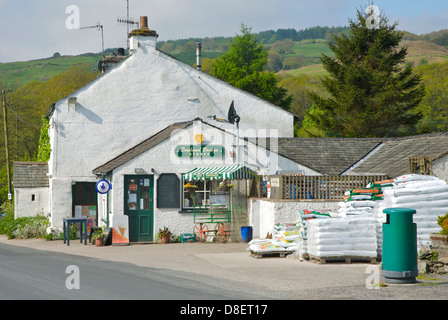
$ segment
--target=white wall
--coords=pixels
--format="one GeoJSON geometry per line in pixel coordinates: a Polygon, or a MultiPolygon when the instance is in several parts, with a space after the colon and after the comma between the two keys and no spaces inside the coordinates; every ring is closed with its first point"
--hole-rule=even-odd
{"type": "MultiPolygon", "coordinates": [[[[58,135],[52,139],[54,157],[50,171],[55,176],[90,176],[92,169],[104,163],[105,159],[112,158],[173,123],[192,120],[198,117],[208,121],[208,116],[215,115],[220,118],[226,118],[232,99],[241,118],[240,126],[241,136],[252,134],[258,135],[269,134],[269,129],[275,129],[280,137],[293,137],[293,115],[256,97],[248,94],[156,50],[149,44],[139,46],[136,52],[118,66],[72,95],[78,98],[76,107],[70,107],[66,98],[56,104],[52,122],[52,135],[58,135]]],[[[236,130],[234,125],[217,122],[213,124],[228,130],[236,130]]]]}
{"type": "Polygon", "coordinates": [[[35,216],[39,214],[43,215],[47,215],[50,211],[49,210],[49,187],[43,187],[41,188],[14,188],[15,215],[15,219],[22,217],[28,217],[35,216]],[[34,194],[34,200],[32,199],[34,194]]]}
{"type": "Polygon", "coordinates": [[[249,210],[248,215],[249,223],[253,228],[253,238],[262,238],[266,237],[267,233],[272,233],[274,225],[278,223],[293,223],[297,221],[301,210],[328,210],[337,211],[338,207],[338,202],[327,202],[312,200],[292,201],[294,200],[277,200],[254,198],[249,199],[249,210]]]}

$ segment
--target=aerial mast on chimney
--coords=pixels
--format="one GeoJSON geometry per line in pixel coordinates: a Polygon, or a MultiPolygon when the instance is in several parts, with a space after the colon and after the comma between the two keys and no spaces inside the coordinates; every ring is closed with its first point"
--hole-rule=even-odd
{"type": "Polygon", "coordinates": [[[129,49],[130,45],[129,41],[128,36],[130,32],[130,25],[137,25],[137,27],[139,23],[130,19],[129,14],[129,0],[126,0],[127,4],[127,14],[125,19],[117,19],[117,22],[120,23],[125,23],[127,26],[127,31],[126,35],[127,43],[127,49],[129,49]]]}

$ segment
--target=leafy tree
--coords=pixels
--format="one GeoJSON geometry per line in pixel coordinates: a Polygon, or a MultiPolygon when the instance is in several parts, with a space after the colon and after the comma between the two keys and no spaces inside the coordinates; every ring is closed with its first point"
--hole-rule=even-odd
{"type": "Polygon", "coordinates": [[[48,132],[49,128],[49,121],[46,117],[42,117],[42,125],[39,140],[37,159],[38,162],[45,162],[49,161],[51,152],[51,148],[50,139],[48,132]]]}
{"type": "Polygon", "coordinates": [[[292,100],[291,96],[287,96],[287,90],[278,86],[278,80],[273,72],[263,72],[267,62],[268,52],[263,45],[258,42],[255,36],[247,26],[241,25],[241,35],[237,35],[230,43],[228,52],[219,58],[215,60],[210,70],[210,74],[227,82],[236,87],[249,92],[262,98],[285,109],[290,107],[292,100]]]}
{"type": "Polygon", "coordinates": [[[323,55],[321,59],[328,75],[322,78],[322,83],[331,97],[322,97],[314,92],[310,92],[310,97],[318,111],[307,113],[319,130],[326,132],[330,135],[349,137],[370,137],[397,136],[411,133],[420,117],[414,110],[420,103],[424,95],[424,89],[421,76],[413,73],[412,67],[403,63],[407,54],[407,48],[398,48],[403,34],[395,30],[398,23],[390,25],[384,15],[379,16],[377,27],[372,28],[367,26],[368,19],[372,16],[369,13],[357,10],[357,21],[349,19],[350,27],[350,36],[342,34],[334,36],[334,44],[328,44],[335,58],[323,55]]]}
{"type": "MultiPolygon", "coordinates": [[[[92,71],[88,64],[80,64],[74,66],[69,70],[59,74],[44,82],[33,81],[14,91],[7,93],[7,107],[8,113],[7,117],[9,136],[9,147],[10,161],[47,161],[49,156],[50,149],[48,133],[48,121],[42,120],[43,115],[45,115],[51,105],[61,99],[71,94],[96,78],[99,74],[92,71]]],[[[5,152],[0,152],[0,204],[7,199],[6,166],[5,152]]],[[[0,150],[4,150],[4,142],[3,135],[0,135],[0,150]]]]}
{"type": "Polygon", "coordinates": [[[419,133],[444,132],[448,132],[448,61],[440,63],[435,63],[417,68],[418,71],[422,73],[426,91],[425,97],[417,108],[417,111],[422,113],[423,117],[419,122],[417,126],[419,133]]]}

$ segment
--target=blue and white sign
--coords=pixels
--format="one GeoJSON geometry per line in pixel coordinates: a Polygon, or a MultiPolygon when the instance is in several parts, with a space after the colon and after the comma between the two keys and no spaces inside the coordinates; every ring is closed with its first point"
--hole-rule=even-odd
{"type": "Polygon", "coordinates": [[[111,184],[106,180],[102,179],[104,180],[99,180],[96,185],[96,189],[98,193],[103,194],[104,194],[108,193],[111,188],[111,184]]]}

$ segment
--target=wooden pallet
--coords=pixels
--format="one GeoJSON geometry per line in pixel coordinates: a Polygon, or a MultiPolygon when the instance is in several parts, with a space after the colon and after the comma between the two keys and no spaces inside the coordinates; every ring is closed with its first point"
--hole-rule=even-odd
{"type": "Polygon", "coordinates": [[[353,262],[367,262],[372,264],[376,264],[377,260],[377,258],[367,257],[349,256],[335,257],[323,257],[309,256],[309,261],[314,262],[320,264],[325,264],[328,262],[344,262],[347,264],[349,264],[353,262]]]}
{"type": "Polygon", "coordinates": [[[280,251],[262,252],[255,252],[251,251],[251,257],[258,259],[262,258],[271,257],[277,257],[284,258],[288,255],[294,253],[293,251],[280,251]]]}

